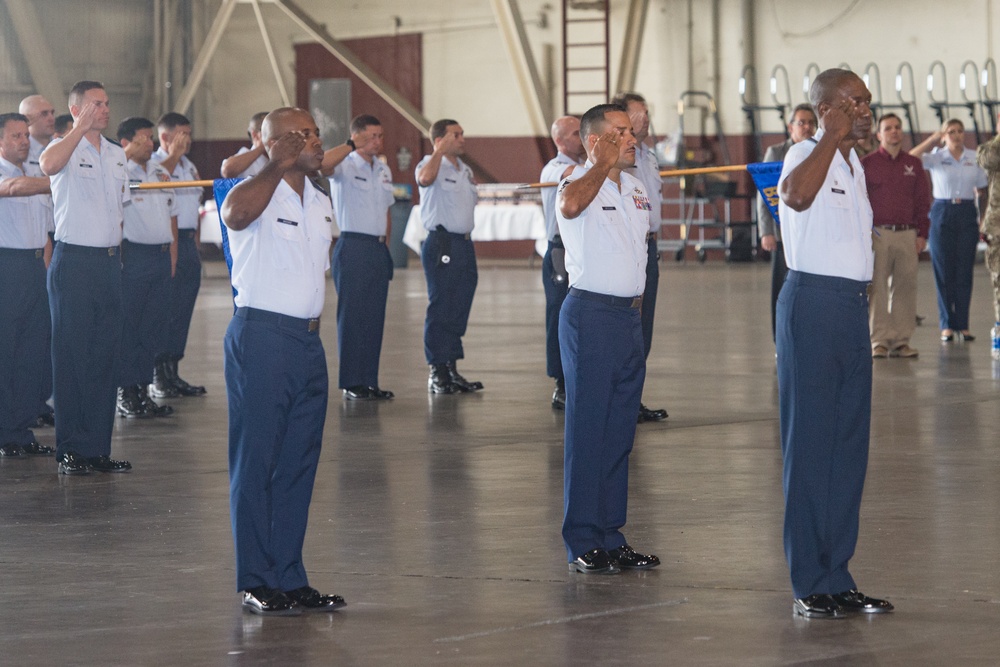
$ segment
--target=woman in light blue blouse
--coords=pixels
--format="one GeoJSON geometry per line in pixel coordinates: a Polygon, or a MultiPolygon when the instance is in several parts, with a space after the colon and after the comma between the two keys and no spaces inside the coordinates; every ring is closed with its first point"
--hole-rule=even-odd
{"type": "Polygon", "coordinates": [[[942,342],[949,342],[958,337],[967,341],[975,340],[969,329],[969,310],[973,281],[973,269],[979,236],[977,198],[987,185],[986,173],[978,166],[975,151],[964,146],[964,124],[956,118],[945,122],[942,128],[909,152],[922,159],[924,170],[930,172],[934,200],[930,213],[929,245],[935,278],[942,342]],[[942,144],[929,152],[937,144],[942,144]]]}

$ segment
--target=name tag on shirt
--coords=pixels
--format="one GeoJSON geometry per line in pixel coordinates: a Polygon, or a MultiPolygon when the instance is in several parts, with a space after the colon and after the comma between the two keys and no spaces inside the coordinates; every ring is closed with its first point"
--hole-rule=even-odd
{"type": "Polygon", "coordinates": [[[363,177],[359,176],[354,176],[354,179],[359,180],[365,182],[367,182],[367,179],[363,177]]]}
{"type": "Polygon", "coordinates": [[[283,224],[293,226],[297,226],[300,224],[296,221],[294,221],[281,218],[277,218],[277,222],[283,224]]]}
{"type": "Polygon", "coordinates": [[[444,180],[449,183],[457,183],[457,181],[453,179],[445,178],[444,180]]]}
{"type": "Polygon", "coordinates": [[[617,210],[615,206],[602,206],[602,210],[607,211],[613,211],[617,210]]]}
{"type": "Polygon", "coordinates": [[[92,169],[94,165],[84,162],[82,162],[78,164],[80,167],[88,169],[92,169]]]}
{"type": "Polygon", "coordinates": [[[836,194],[840,194],[842,195],[846,194],[845,190],[836,188],[831,188],[831,191],[836,194]]]}

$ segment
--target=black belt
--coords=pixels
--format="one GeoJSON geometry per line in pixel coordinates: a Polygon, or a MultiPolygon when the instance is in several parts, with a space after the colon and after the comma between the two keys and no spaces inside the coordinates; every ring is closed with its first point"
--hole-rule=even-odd
{"type": "Polygon", "coordinates": [[[382,244],[386,243],[386,236],[377,236],[369,234],[357,232],[343,231],[341,233],[341,238],[351,238],[360,240],[375,241],[382,244]]]}
{"type": "Polygon", "coordinates": [[[651,241],[655,241],[657,237],[655,232],[648,232],[646,236],[646,239],[647,243],[651,241]]]}
{"type": "Polygon", "coordinates": [[[631,297],[621,297],[597,293],[571,287],[568,294],[581,298],[598,302],[616,307],[638,309],[642,303],[642,295],[631,297]]]}
{"type": "Polygon", "coordinates": [[[911,225],[874,225],[879,228],[891,231],[905,231],[913,229],[916,229],[916,227],[911,225]]]}
{"type": "Polygon", "coordinates": [[[72,254],[97,255],[115,256],[120,253],[120,246],[108,247],[97,247],[78,245],[66,243],[62,241],[57,241],[57,247],[61,248],[62,252],[72,254]]]}
{"type": "Polygon", "coordinates": [[[148,244],[144,243],[139,243],[124,239],[123,242],[123,248],[126,247],[139,251],[156,252],[164,253],[170,251],[171,243],[148,244]]]}
{"type": "Polygon", "coordinates": [[[563,248],[565,247],[559,234],[555,234],[549,242],[556,248],[563,248]]]}
{"type": "Polygon", "coordinates": [[[42,258],[44,254],[44,249],[29,249],[7,248],[0,248],[0,255],[3,255],[11,257],[19,257],[19,256],[35,258],[42,258]]]}
{"type": "Polygon", "coordinates": [[[298,318],[270,311],[247,307],[238,307],[234,315],[249,321],[254,320],[274,324],[292,329],[305,330],[309,332],[315,332],[319,331],[320,325],[320,318],[304,319],[306,318],[298,318]]]}
{"type": "Polygon", "coordinates": [[[937,203],[942,203],[954,205],[974,204],[975,200],[973,199],[959,199],[935,199],[934,202],[937,203]]]}
{"type": "Polygon", "coordinates": [[[428,234],[435,233],[444,233],[453,236],[461,237],[467,240],[471,240],[471,233],[457,233],[442,229],[442,230],[435,229],[433,230],[429,230],[428,234]]]}
{"type": "Polygon", "coordinates": [[[186,239],[193,239],[196,237],[197,229],[178,229],[178,237],[186,239]]]}

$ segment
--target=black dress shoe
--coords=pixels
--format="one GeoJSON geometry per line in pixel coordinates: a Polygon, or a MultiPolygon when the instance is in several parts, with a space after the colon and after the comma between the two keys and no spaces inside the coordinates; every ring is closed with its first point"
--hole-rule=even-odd
{"type": "Polygon", "coordinates": [[[0,457],[9,458],[16,458],[25,455],[21,445],[14,443],[10,443],[5,445],[0,446],[0,457]]]}
{"type": "Polygon", "coordinates": [[[367,401],[383,398],[380,394],[385,393],[389,394],[388,398],[392,397],[392,392],[382,392],[375,387],[358,385],[343,389],[344,398],[348,400],[367,401]]]}
{"type": "Polygon", "coordinates": [[[976,340],[976,337],[970,333],[962,332],[957,332],[957,335],[965,342],[972,342],[976,340]]]}
{"type": "Polygon", "coordinates": [[[835,594],[831,597],[845,612],[873,614],[886,613],[893,611],[894,607],[889,601],[869,597],[863,594],[856,589],[852,589],[841,593],[835,594]]]}
{"type": "Polygon", "coordinates": [[[807,618],[830,619],[839,619],[846,618],[846,614],[843,608],[834,600],[833,596],[826,594],[815,594],[804,598],[794,600],[793,605],[793,613],[807,618]]]}
{"type": "Polygon", "coordinates": [[[116,410],[118,415],[124,418],[149,418],[153,416],[145,408],[141,398],[140,393],[135,385],[118,388],[116,404],[116,410]]]}
{"type": "Polygon", "coordinates": [[[552,408],[559,410],[565,410],[566,397],[564,385],[564,381],[556,380],[555,388],[552,397],[552,408]]]}
{"type": "Polygon", "coordinates": [[[35,427],[55,427],[55,418],[54,411],[50,410],[42,413],[38,416],[35,423],[35,427]]]}
{"type": "Polygon", "coordinates": [[[387,390],[383,390],[377,387],[373,387],[374,393],[376,400],[390,400],[394,398],[394,392],[387,390]]]}
{"type": "Polygon", "coordinates": [[[200,386],[192,385],[179,376],[178,369],[179,359],[171,359],[168,365],[172,387],[178,392],[178,395],[186,397],[201,396],[207,393],[204,386],[200,386]]]}
{"type": "Polygon", "coordinates": [[[464,392],[472,392],[482,390],[484,387],[483,383],[476,381],[468,381],[457,371],[456,362],[448,362],[447,366],[452,383],[456,385],[464,392]]]}
{"type": "Polygon", "coordinates": [[[167,417],[173,414],[174,410],[170,405],[159,405],[150,398],[147,392],[147,388],[142,385],[136,385],[136,390],[139,395],[139,399],[143,409],[149,417],[167,417]]]}
{"type": "Polygon", "coordinates": [[[578,557],[569,563],[569,571],[590,574],[616,574],[620,572],[617,562],[612,558],[606,550],[602,549],[593,549],[578,557]]]}
{"type": "Polygon", "coordinates": [[[300,588],[285,592],[286,596],[305,612],[331,612],[346,606],[346,603],[343,597],[338,595],[326,595],[322,594],[317,590],[309,586],[305,586],[300,588]]]}
{"type": "Polygon", "coordinates": [[[616,562],[621,569],[650,569],[658,566],[662,563],[656,555],[645,555],[637,553],[627,543],[621,547],[608,551],[609,556],[616,562]]]}
{"type": "Polygon", "coordinates": [[[452,382],[450,373],[448,367],[444,364],[430,365],[430,373],[428,381],[428,388],[431,393],[438,394],[450,394],[459,393],[462,391],[460,387],[452,382]]]}
{"type": "Polygon", "coordinates": [[[54,449],[50,447],[42,445],[36,441],[33,441],[25,445],[21,445],[22,452],[28,456],[50,456],[54,455],[54,449]]]}
{"type": "Polygon", "coordinates": [[[668,416],[668,415],[665,409],[651,409],[640,403],[640,407],[638,415],[637,423],[660,421],[665,420],[668,416]]]}
{"type": "Polygon", "coordinates": [[[115,460],[103,455],[96,457],[89,457],[86,461],[90,468],[98,472],[119,473],[131,471],[132,466],[127,460],[115,460]]]}
{"type": "Polygon", "coordinates": [[[243,590],[242,597],[242,608],[250,613],[268,616],[296,616],[301,615],[302,611],[291,598],[281,591],[264,586],[243,590]]]}
{"type": "Polygon", "coordinates": [[[168,359],[162,359],[154,364],[153,377],[153,383],[149,385],[148,390],[150,395],[155,398],[175,398],[180,396],[179,391],[173,385],[168,359]]]}
{"type": "Polygon", "coordinates": [[[75,452],[71,451],[57,457],[58,469],[58,473],[68,475],[78,475],[89,474],[92,470],[87,459],[84,458],[75,452]]]}

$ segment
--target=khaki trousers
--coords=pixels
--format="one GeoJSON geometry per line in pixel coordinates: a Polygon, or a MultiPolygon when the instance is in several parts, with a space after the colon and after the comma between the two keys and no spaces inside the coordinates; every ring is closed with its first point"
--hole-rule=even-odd
{"type": "Polygon", "coordinates": [[[985,256],[986,263],[990,273],[992,281],[995,313],[995,322],[1000,322],[1000,236],[996,235],[987,236],[988,244],[985,256]]]}
{"type": "Polygon", "coordinates": [[[916,229],[894,231],[881,227],[874,227],[873,234],[874,264],[869,309],[870,334],[872,347],[883,345],[891,351],[908,343],[916,324],[916,294],[918,259],[916,251],[916,229]]]}

